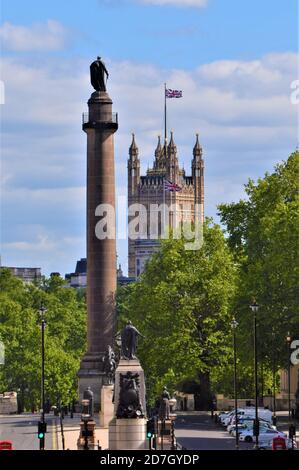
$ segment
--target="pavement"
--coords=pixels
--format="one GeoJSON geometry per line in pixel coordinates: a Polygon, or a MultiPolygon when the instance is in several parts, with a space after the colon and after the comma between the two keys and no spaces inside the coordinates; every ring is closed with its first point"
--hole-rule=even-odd
{"type": "MultiPolygon", "coordinates": [[[[69,414],[63,418],[62,423],[62,428],[61,426],[61,422],[59,417],[56,418],[56,445],[55,450],[63,450],[63,439],[64,441],[64,450],[77,450],[77,443],[79,436],[80,432],[80,428],[81,414],[74,414],[72,419],[69,414]]],[[[99,418],[95,414],[94,419],[96,423],[96,436],[95,440],[96,444],[96,448],[93,450],[97,450],[100,446],[103,450],[108,448],[108,428],[99,428],[99,418]]]]}

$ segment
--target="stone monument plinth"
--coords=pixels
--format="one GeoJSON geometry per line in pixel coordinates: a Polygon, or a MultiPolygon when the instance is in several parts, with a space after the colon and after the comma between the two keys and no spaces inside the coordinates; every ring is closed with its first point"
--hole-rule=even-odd
{"type": "Polygon", "coordinates": [[[114,418],[109,426],[109,450],[143,450],[148,448],[148,445],[146,441],[146,424],[147,420],[145,418],[127,419],[120,419],[114,418]]]}
{"type": "Polygon", "coordinates": [[[85,444],[87,444],[89,450],[93,450],[96,446],[95,431],[96,424],[94,420],[90,420],[86,423],[82,421],[80,423],[80,432],[79,437],[77,443],[77,448],[78,450],[82,450],[85,448],[85,444]]]}
{"type": "Polygon", "coordinates": [[[121,358],[115,372],[114,407],[114,417],[109,426],[109,450],[139,450],[147,448],[146,427],[146,411],[145,388],[144,372],[137,358],[131,359],[127,359],[121,358]]]}

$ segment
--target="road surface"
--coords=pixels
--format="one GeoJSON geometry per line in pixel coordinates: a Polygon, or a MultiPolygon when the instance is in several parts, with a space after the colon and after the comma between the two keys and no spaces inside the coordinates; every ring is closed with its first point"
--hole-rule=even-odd
{"type": "MultiPolygon", "coordinates": [[[[0,440],[7,440],[12,441],[14,450],[39,450],[38,427],[38,422],[40,419],[40,415],[28,413],[26,413],[19,415],[0,415],[0,440]]],[[[48,425],[45,441],[45,446],[46,450],[53,450],[57,448],[56,438],[57,438],[56,434],[55,419],[52,415],[46,415],[46,421],[48,425]]]]}

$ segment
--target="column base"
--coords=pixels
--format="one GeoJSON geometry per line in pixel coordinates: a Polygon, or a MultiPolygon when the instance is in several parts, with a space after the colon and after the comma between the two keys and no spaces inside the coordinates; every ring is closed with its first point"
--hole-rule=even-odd
{"type": "Polygon", "coordinates": [[[113,418],[114,416],[114,405],[113,401],[114,389],[114,385],[103,385],[101,391],[101,397],[100,402],[101,400],[100,422],[100,427],[104,428],[108,428],[109,424],[113,418]]]}
{"type": "Polygon", "coordinates": [[[109,450],[144,450],[148,448],[148,442],[146,436],[146,418],[128,419],[114,419],[109,423],[109,450]]]}
{"type": "Polygon", "coordinates": [[[100,404],[101,390],[102,386],[106,383],[106,375],[103,369],[103,365],[102,358],[104,355],[104,353],[91,354],[87,353],[86,354],[81,361],[80,368],[77,374],[78,380],[78,387],[79,403],[83,398],[83,393],[89,386],[94,394],[94,411],[97,412],[100,410],[100,404]]]}

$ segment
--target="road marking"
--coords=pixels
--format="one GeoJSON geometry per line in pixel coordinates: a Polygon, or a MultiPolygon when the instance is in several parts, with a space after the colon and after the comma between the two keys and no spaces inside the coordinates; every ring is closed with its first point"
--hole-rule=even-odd
{"type": "Polygon", "coordinates": [[[58,437],[57,422],[55,418],[52,428],[52,450],[58,450],[58,437]]]}

